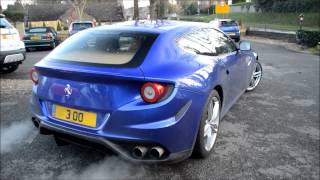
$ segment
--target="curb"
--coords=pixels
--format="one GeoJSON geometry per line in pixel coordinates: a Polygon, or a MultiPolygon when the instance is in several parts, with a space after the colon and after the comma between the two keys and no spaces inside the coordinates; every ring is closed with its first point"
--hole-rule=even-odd
{"type": "Polygon", "coordinates": [[[296,42],[296,32],[294,31],[285,31],[270,29],[256,28],[252,27],[248,27],[245,34],[251,36],[258,36],[270,39],[280,40],[284,40],[289,42],[294,43],[296,42]]]}
{"type": "Polygon", "coordinates": [[[315,54],[311,52],[307,49],[304,50],[300,48],[303,47],[295,43],[290,42],[286,42],[282,40],[277,40],[263,37],[257,36],[246,36],[248,35],[242,37],[243,41],[244,40],[266,44],[276,45],[281,46],[290,51],[307,54],[315,55],[320,56],[320,52],[319,54],[315,54]]]}

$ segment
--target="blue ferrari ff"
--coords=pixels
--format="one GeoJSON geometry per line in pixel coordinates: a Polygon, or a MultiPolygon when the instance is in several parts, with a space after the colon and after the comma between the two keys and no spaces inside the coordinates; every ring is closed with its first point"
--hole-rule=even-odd
{"type": "Polygon", "coordinates": [[[128,160],[144,162],[174,162],[188,158],[192,154],[198,157],[207,157],[212,151],[219,129],[219,122],[244,91],[251,91],[256,88],[262,78],[262,68],[257,55],[252,49],[249,42],[241,42],[239,47],[222,31],[215,29],[204,23],[191,23],[168,21],[154,23],[140,21],[93,28],[82,31],[69,38],[33,67],[30,72],[30,78],[34,82],[31,101],[33,115],[32,120],[35,126],[39,128],[41,134],[52,134],[59,146],[71,142],[93,147],[110,149],[128,160]]]}

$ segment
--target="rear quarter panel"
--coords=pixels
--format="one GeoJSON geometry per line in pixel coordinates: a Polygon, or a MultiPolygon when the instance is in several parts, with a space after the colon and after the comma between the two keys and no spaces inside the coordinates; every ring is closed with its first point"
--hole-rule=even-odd
{"type": "MultiPolygon", "coordinates": [[[[217,57],[197,55],[185,51],[178,47],[176,41],[184,31],[177,31],[175,32],[165,33],[160,35],[154,43],[141,67],[141,69],[144,74],[146,81],[167,82],[173,83],[176,88],[187,90],[196,94],[196,96],[206,99],[209,93],[219,84],[224,89],[228,89],[226,82],[228,78],[225,73],[225,66],[217,57]]],[[[205,100],[200,106],[201,108],[205,105],[205,100]]]]}

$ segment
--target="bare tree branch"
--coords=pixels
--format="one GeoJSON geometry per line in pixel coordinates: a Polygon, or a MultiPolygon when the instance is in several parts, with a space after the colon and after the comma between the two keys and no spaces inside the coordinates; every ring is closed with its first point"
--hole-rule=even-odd
{"type": "Polygon", "coordinates": [[[76,12],[78,16],[80,21],[82,20],[83,14],[84,11],[87,5],[87,0],[68,0],[68,2],[72,5],[76,12]]]}

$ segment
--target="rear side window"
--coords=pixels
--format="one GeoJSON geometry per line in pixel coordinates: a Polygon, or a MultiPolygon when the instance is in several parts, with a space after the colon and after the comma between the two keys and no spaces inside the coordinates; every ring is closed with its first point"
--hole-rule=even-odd
{"type": "Polygon", "coordinates": [[[179,38],[177,42],[178,46],[188,52],[195,53],[201,55],[214,56],[218,56],[218,55],[230,53],[236,50],[236,46],[232,43],[232,40],[222,33],[214,29],[209,28],[205,28],[203,29],[198,29],[187,33],[180,38],[179,38]]]}
{"type": "Polygon", "coordinates": [[[221,21],[221,26],[226,27],[238,26],[236,25],[238,24],[234,21],[221,21]]]}
{"type": "Polygon", "coordinates": [[[81,30],[93,27],[92,23],[75,23],[72,25],[72,29],[75,30],[81,30]]]}
{"type": "Polygon", "coordinates": [[[122,66],[134,66],[139,64],[142,62],[155,39],[156,39],[157,35],[153,34],[140,33],[134,32],[102,30],[92,30],[90,31],[83,31],[69,38],[48,55],[48,59],[56,61],[64,61],[74,63],[84,63],[105,65],[122,66]]]}
{"type": "Polygon", "coordinates": [[[233,52],[237,49],[232,40],[224,34],[214,29],[207,29],[209,37],[212,43],[212,49],[213,53],[220,55],[221,54],[225,54],[233,52]]]}
{"type": "Polygon", "coordinates": [[[13,28],[13,26],[4,18],[0,18],[0,28],[13,28]]]}
{"type": "Polygon", "coordinates": [[[28,32],[29,33],[46,33],[48,31],[47,28],[31,28],[33,29],[29,29],[28,32]]]}
{"type": "Polygon", "coordinates": [[[198,29],[191,32],[187,33],[177,40],[178,46],[185,50],[185,51],[202,55],[211,55],[209,56],[215,55],[212,50],[211,47],[211,42],[207,33],[204,29],[198,29]]]}

